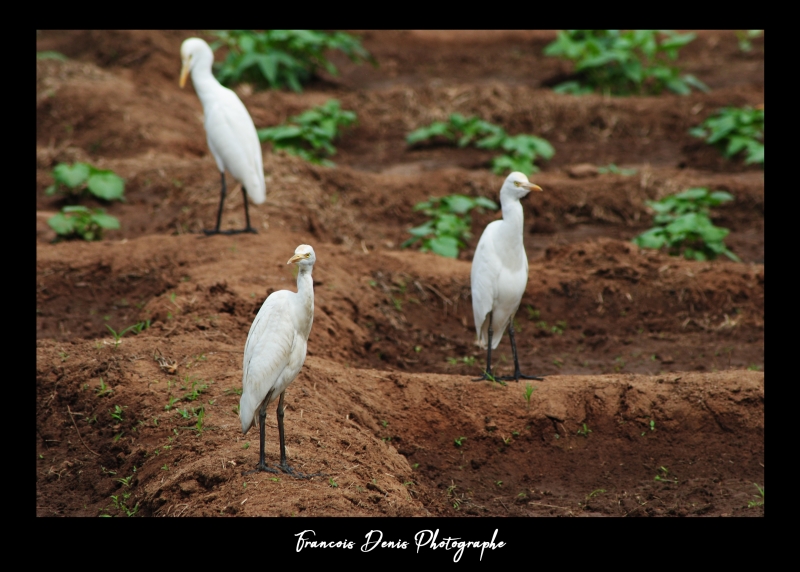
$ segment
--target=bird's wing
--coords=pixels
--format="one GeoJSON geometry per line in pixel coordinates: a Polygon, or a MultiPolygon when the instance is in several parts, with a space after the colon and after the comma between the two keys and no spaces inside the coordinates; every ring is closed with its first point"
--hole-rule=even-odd
{"type": "MultiPolygon", "coordinates": [[[[480,239],[473,258],[471,270],[471,281],[472,303],[476,332],[482,348],[488,345],[488,327],[487,316],[492,310],[497,294],[497,282],[501,269],[501,262],[495,255],[493,245],[495,224],[502,221],[495,221],[487,226],[480,239]]],[[[502,331],[498,332],[497,328],[492,328],[497,334],[502,335],[502,331]]]]}
{"type": "Polygon", "coordinates": [[[297,374],[302,364],[296,365],[297,358],[293,355],[296,344],[305,340],[299,339],[291,315],[292,302],[291,297],[297,295],[287,290],[272,293],[263,304],[251,326],[246,342],[243,363],[242,392],[239,412],[243,433],[254,425],[257,410],[271,389],[275,389],[270,399],[275,400],[286,387],[281,387],[291,374],[290,382],[297,374]]]}
{"type": "Polygon", "coordinates": [[[261,145],[253,121],[244,105],[234,92],[224,87],[216,92],[216,100],[205,113],[205,126],[209,146],[217,161],[218,166],[222,163],[221,171],[226,168],[245,188],[250,199],[257,205],[264,202],[266,195],[261,145]]]}

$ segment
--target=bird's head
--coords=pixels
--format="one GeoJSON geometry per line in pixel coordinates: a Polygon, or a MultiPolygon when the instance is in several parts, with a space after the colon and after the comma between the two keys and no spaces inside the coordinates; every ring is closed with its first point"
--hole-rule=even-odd
{"type": "Polygon", "coordinates": [[[288,260],[287,264],[296,263],[301,267],[312,267],[316,260],[313,248],[309,245],[304,244],[297,247],[294,255],[288,260]]]}
{"type": "Polygon", "coordinates": [[[188,38],[182,43],[180,52],[181,56],[182,66],[179,84],[182,89],[185,85],[187,77],[193,68],[198,65],[205,65],[209,67],[213,64],[213,52],[208,44],[203,40],[199,38],[188,38]]]}
{"type": "Polygon", "coordinates": [[[531,183],[523,173],[519,172],[512,172],[506,179],[501,189],[501,199],[503,195],[520,199],[528,195],[531,190],[541,192],[542,190],[538,185],[531,183]]]}

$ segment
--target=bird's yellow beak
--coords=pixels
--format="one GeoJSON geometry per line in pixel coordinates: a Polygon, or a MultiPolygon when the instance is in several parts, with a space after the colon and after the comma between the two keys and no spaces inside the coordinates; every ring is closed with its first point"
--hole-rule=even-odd
{"type": "Polygon", "coordinates": [[[297,261],[307,259],[310,255],[306,253],[307,254],[296,254],[289,259],[287,263],[288,264],[290,264],[297,261]]]}
{"type": "Polygon", "coordinates": [[[535,191],[543,192],[542,188],[535,184],[531,183],[527,183],[522,185],[530,191],[532,190],[535,191]]]}
{"type": "Polygon", "coordinates": [[[182,89],[185,86],[186,80],[189,74],[190,69],[189,68],[188,62],[184,62],[181,70],[179,84],[182,89]]]}

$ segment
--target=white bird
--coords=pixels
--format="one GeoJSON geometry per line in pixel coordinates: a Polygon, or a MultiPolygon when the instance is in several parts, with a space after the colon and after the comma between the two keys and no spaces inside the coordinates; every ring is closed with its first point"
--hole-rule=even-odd
{"type": "Polygon", "coordinates": [[[243,433],[247,433],[254,424],[258,423],[260,430],[260,458],[256,470],[278,472],[265,465],[265,429],[266,411],[269,404],[279,398],[277,417],[280,442],[280,468],[292,476],[303,478],[312,475],[303,475],[290,468],[286,461],[284,429],[284,394],[286,389],[297,376],[306,358],[307,342],[312,325],[314,312],[314,298],[312,274],[315,257],[314,249],[308,245],[299,245],[287,264],[298,263],[297,293],[286,290],[275,291],[266,299],[251,326],[245,346],[243,362],[242,393],[240,400],[239,414],[243,433]]]}
{"type": "Polygon", "coordinates": [[[182,43],[181,50],[182,67],[179,86],[183,88],[190,73],[195,90],[202,103],[207,141],[221,174],[222,187],[216,226],[215,230],[203,230],[208,235],[220,233],[222,209],[226,194],[225,169],[243,186],[246,226],[243,230],[222,232],[222,234],[233,234],[243,232],[257,233],[250,223],[248,207],[248,195],[255,205],[265,202],[266,193],[261,145],[252,119],[244,105],[234,92],[220,84],[212,74],[213,52],[207,43],[199,38],[188,38],[182,43]]]}
{"type": "Polygon", "coordinates": [[[542,191],[540,187],[530,182],[522,172],[512,172],[506,179],[500,191],[500,199],[503,218],[487,225],[479,240],[473,259],[471,270],[471,282],[472,302],[475,326],[480,346],[487,349],[487,366],[481,379],[541,379],[540,377],[523,375],[520,371],[513,326],[513,319],[526,288],[528,277],[528,262],[523,243],[523,210],[520,199],[528,195],[531,190],[542,191]],[[513,377],[493,378],[491,370],[491,352],[498,347],[507,326],[514,356],[515,373],[513,377]],[[500,334],[494,336],[495,327],[500,334]]]}

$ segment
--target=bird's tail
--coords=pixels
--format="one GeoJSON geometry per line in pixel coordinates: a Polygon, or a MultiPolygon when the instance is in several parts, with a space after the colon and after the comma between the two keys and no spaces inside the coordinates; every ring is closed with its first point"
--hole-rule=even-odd
{"type": "Polygon", "coordinates": [[[266,196],[266,189],[263,168],[259,168],[252,174],[244,184],[247,195],[254,204],[261,204],[265,202],[266,196]]]}
{"type": "Polygon", "coordinates": [[[258,425],[258,413],[261,407],[268,405],[271,401],[271,397],[275,388],[271,388],[264,399],[265,400],[259,401],[245,389],[240,399],[239,415],[243,434],[246,434],[250,428],[258,425]]]}

